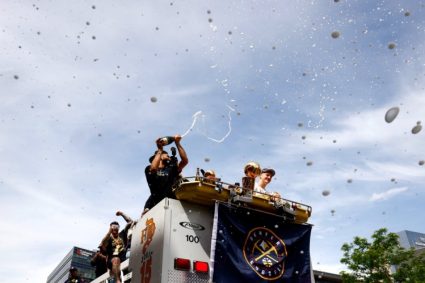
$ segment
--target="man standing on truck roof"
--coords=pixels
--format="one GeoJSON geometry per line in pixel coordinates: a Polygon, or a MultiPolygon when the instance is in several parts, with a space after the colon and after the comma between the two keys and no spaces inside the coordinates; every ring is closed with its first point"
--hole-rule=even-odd
{"type": "Polygon", "coordinates": [[[183,169],[188,163],[188,159],[185,151],[181,145],[180,142],[182,138],[179,134],[172,137],[161,138],[156,140],[157,150],[153,156],[149,160],[150,164],[145,169],[145,173],[151,194],[145,204],[144,210],[142,215],[157,204],[165,197],[174,198],[174,195],[171,188],[178,178],[183,169]],[[180,163],[175,156],[175,148],[171,148],[172,152],[172,156],[170,157],[167,152],[162,149],[166,145],[174,141],[181,159],[180,163]]]}
{"type": "Polygon", "coordinates": [[[261,172],[260,177],[258,183],[255,184],[255,186],[254,191],[258,193],[270,195],[275,199],[276,198],[280,198],[280,194],[276,192],[272,193],[266,191],[266,187],[272,180],[275,174],[275,170],[271,168],[265,168],[261,170],[261,172]]]}

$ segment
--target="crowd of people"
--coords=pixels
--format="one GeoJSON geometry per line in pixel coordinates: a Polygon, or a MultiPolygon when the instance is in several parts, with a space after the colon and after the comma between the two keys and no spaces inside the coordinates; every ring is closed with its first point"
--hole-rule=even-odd
{"type": "MultiPolygon", "coordinates": [[[[189,162],[185,151],[181,144],[181,135],[176,136],[157,139],[155,143],[157,148],[153,155],[149,159],[149,164],[145,169],[145,175],[150,190],[150,194],[144,206],[142,216],[150,210],[164,198],[175,198],[172,188],[174,183],[181,177],[182,170],[189,162]],[[171,148],[172,155],[170,156],[163,147],[173,142],[176,146],[180,158],[180,162],[176,156],[176,148],[171,148]]],[[[128,231],[137,223],[121,211],[117,211],[115,215],[123,217],[126,222],[125,228],[120,231],[120,224],[116,221],[111,222],[107,233],[102,240],[94,257],[92,258],[91,263],[96,269],[96,278],[109,271],[110,276],[114,279],[116,283],[121,283],[121,275],[120,265],[127,257],[127,252],[131,243],[131,235],[128,231]]],[[[266,187],[269,185],[276,173],[274,169],[270,168],[265,168],[261,169],[259,164],[255,162],[248,162],[244,168],[245,175],[242,179],[242,187],[249,190],[254,195],[269,195],[273,199],[280,198],[279,193],[267,191],[266,187]],[[258,178],[258,182],[254,182],[258,178]]],[[[83,282],[79,276],[75,267],[71,267],[70,274],[67,283],[78,283],[83,282]]],[[[214,170],[208,170],[203,173],[203,177],[207,180],[212,182],[219,181],[214,170]]]]}

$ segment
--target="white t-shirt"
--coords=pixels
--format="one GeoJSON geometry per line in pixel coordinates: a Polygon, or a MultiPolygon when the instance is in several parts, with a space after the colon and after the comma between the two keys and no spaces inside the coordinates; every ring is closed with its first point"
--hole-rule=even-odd
{"type": "Polygon", "coordinates": [[[257,183],[256,182],[254,189],[254,191],[260,193],[264,194],[268,194],[268,192],[257,183]]]}

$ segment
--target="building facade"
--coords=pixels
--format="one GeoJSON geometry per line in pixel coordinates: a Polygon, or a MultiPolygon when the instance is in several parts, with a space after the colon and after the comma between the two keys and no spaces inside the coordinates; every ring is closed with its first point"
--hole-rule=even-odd
{"type": "Polygon", "coordinates": [[[87,282],[89,282],[95,279],[95,269],[90,263],[92,257],[93,257],[96,252],[77,247],[73,247],[70,251],[61,261],[58,265],[50,274],[47,279],[47,283],[62,283],[66,281],[69,275],[69,271],[71,267],[76,267],[80,276],[87,282]]]}
{"type": "Polygon", "coordinates": [[[424,249],[425,247],[425,234],[423,233],[416,232],[405,230],[402,231],[397,233],[399,237],[399,241],[401,246],[406,249],[414,248],[415,250],[424,249]]]}

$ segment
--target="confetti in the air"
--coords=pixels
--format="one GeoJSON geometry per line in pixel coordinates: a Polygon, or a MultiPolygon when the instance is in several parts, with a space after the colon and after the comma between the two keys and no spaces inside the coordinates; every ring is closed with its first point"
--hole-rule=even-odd
{"type": "Polygon", "coordinates": [[[340,34],[340,32],[336,31],[335,31],[331,33],[331,37],[335,39],[339,38],[340,34]]]}
{"type": "Polygon", "coordinates": [[[392,107],[386,112],[385,116],[385,120],[388,124],[389,123],[393,122],[399,113],[400,110],[399,107],[392,107]]]}
{"type": "Polygon", "coordinates": [[[330,191],[328,190],[323,190],[322,193],[323,196],[327,196],[330,195],[330,191]]]}
{"type": "Polygon", "coordinates": [[[411,134],[416,134],[420,132],[422,129],[421,123],[422,122],[418,121],[416,126],[413,127],[411,131],[413,133],[411,134]]]}
{"type": "Polygon", "coordinates": [[[157,102],[157,98],[153,96],[153,97],[150,98],[151,102],[156,103],[157,102]]]}

